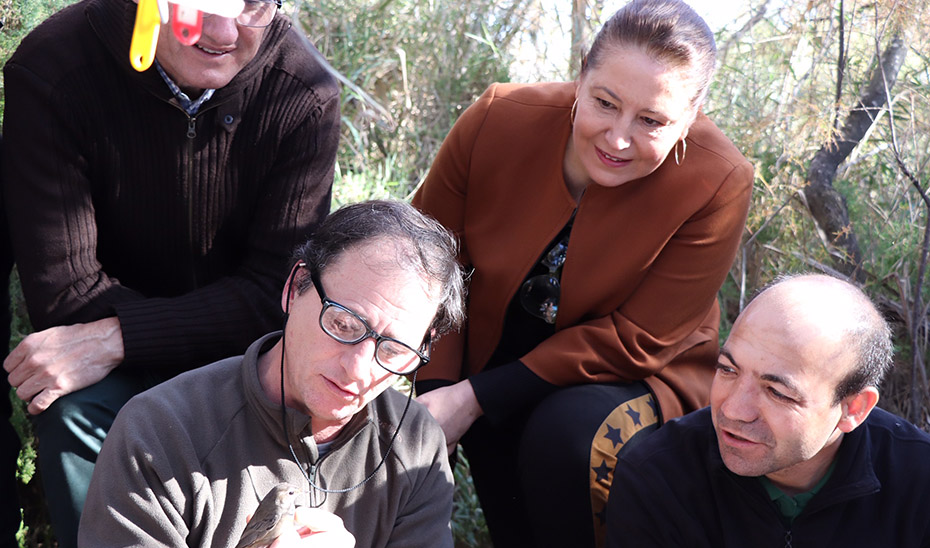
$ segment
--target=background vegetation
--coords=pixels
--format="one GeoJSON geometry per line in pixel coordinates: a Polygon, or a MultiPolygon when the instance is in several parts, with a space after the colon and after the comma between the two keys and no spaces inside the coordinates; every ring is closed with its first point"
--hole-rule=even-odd
{"type": "MultiPolygon", "coordinates": [[[[720,296],[724,311],[724,332],[755,290],[781,272],[828,271],[857,280],[878,301],[897,330],[897,367],[883,388],[882,405],[930,431],[927,367],[927,291],[926,272],[930,202],[926,190],[930,157],[930,48],[927,32],[930,15],[922,0],[753,0],[742,3],[718,33],[719,69],[705,111],[757,166],[753,202],[742,247],[720,296]]],[[[407,198],[422,180],[441,141],[459,114],[493,81],[571,78],[584,42],[615,7],[584,0],[316,0],[284,4],[322,52],[350,83],[343,93],[343,144],[339,153],[335,195],[336,205],[373,197],[407,198]],[[549,29],[560,23],[569,39],[559,51],[549,29]]],[[[5,61],[27,31],[70,0],[0,0],[0,60],[5,61]]],[[[15,417],[26,441],[21,467],[26,510],[23,546],[51,546],[33,473],[28,421],[15,417]]],[[[488,546],[487,536],[464,460],[460,457],[454,526],[459,546],[488,546]]],[[[14,345],[29,328],[14,279],[14,345]]]]}

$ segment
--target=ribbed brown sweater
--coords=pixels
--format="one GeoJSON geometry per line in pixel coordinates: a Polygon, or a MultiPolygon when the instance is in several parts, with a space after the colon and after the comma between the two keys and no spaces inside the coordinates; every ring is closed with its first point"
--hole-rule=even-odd
{"type": "Polygon", "coordinates": [[[183,370],[244,351],[249,342],[280,325],[280,294],[291,251],[328,211],[339,124],[339,90],[334,80],[313,60],[285,17],[279,15],[267,30],[257,56],[191,118],[179,107],[154,67],[141,74],[131,68],[128,54],[136,6],[131,0],[86,0],[57,13],[30,34],[4,68],[6,102],[4,122],[3,185],[15,254],[30,315],[36,330],[118,315],[127,355],[123,366],[183,370]]]}

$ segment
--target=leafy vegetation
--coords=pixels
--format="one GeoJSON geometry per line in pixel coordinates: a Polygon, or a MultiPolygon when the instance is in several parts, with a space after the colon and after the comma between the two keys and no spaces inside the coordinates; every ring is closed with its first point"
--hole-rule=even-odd
{"type": "MultiPolygon", "coordinates": [[[[929,13],[920,2],[873,3],[856,7],[833,1],[790,2],[732,33],[720,33],[722,63],[705,110],[756,165],[757,176],[746,239],[722,294],[731,320],[754,291],[779,273],[802,271],[843,272],[850,264],[848,251],[837,242],[844,234],[823,232],[811,215],[809,186],[811,162],[819,150],[842,140],[844,125],[853,113],[865,110],[860,98],[877,72],[888,88],[884,107],[870,111],[876,120],[838,168],[833,184],[848,209],[850,221],[841,231],[857,237],[862,256],[855,276],[880,305],[897,330],[900,350],[896,369],[884,388],[882,405],[905,416],[926,429],[930,426],[926,385],[925,345],[927,284],[920,280],[921,248],[928,213],[925,188],[927,181],[930,97],[927,35],[919,32],[929,13]],[[904,37],[906,57],[898,75],[878,72],[880,61],[896,37],[904,37]],[[920,314],[910,314],[916,302],[920,314]]],[[[753,2],[753,10],[765,10],[769,2],[753,2]]]]}
{"type": "MultiPolygon", "coordinates": [[[[755,290],[782,272],[811,271],[843,272],[851,257],[839,241],[846,233],[855,235],[862,253],[855,274],[897,328],[898,366],[883,388],[882,405],[930,430],[926,358],[928,284],[925,278],[925,233],[930,205],[926,192],[930,159],[930,35],[924,32],[930,15],[922,0],[850,3],[839,0],[750,0],[747,14],[719,31],[720,67],[705,110],[756,166],[755,190],[744,242],[720,296],[724,312],[722,335],[755,290]],[[820,150],[837,142],[850,115],[863,109],[859,100],[896,37],[904,39],[906,57],[896,75],[885,74],[887,93],[881,106],[869,111],[876,119],[838,168],[832,185],[841,195],[850,219],[842,234],[824,232],[810,209],[810,163],[820,150]]],[[[425,176],[436,150],[456,118],[491,82],[509,80],[514,47],[527,42],[539,44],[540,63],[565,54],[545,51],[540,20],[548,15],[539,0],[465,0],[458,2],[427,0],[316,0],[285,4],[327,59],[357,88],[346,86],[343,96],[343,137],[338,159],[335,205],[376,197],[407,198],[425,176]]],[[[28,30],[71,0],[0,0],[0,60],[5,61],[28,30]]],[[[459,546],[490,545],[464,459],[460,454],[453,530],[459,546]]],[[[23,546],[51,546],[32,472],[34,455],[24,451],[21,470],[28,504],[23,546]]],[[[596,29],[602,3],[575,2],[574,16],[589,19],[583,27],[596,29]]],[[[14,343],[29,329],[19,295],[14,288],[14,343]]],[[[14,419],[31,449],[28,422],[18,415],[14,419]]]]}
{"type": "Polygon", "coordinates": [[[529,0],[471,0],[463,2],[431,2],[420,0],[393,0],[344,2],[333,0],[317,0],[301,4],[299,20],[310,38],[337,70],[371,97],[366,101],[358,90],[345,87],[342,107],[343,137],[335,193],[336,205],[371,197],[406,197],[423,177],[440,143],[457,117],[491,82],[508,80],[509,56],[506,52],[520,29],[529,0]]]}

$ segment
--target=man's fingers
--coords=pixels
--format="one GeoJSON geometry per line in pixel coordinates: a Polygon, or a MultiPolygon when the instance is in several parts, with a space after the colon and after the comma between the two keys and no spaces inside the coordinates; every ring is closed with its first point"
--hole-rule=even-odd
{"type": "Polygon", "coordinates": [[[64,393],[60,391],[54,391],[49,389],[45,389],[38,394],[32,399],[27,407],[27,411],[32,415],[37,415],[43,412],[64,393]]]}
{"type": "MultiPolygon", "coordinates": [[[[35,383],[30,379],[18,385],[15,391],[17,397],[25,402],[30,402],[43,388],[36,381],[35,383]]],[[[17,384],[11,380],[10,384],[14,386],[17,384]]]]}
{"type": "Polygon", "coordinates": [[[297,531],[292,528],[286,528],[275,540],[268,548],[276,548],[295,547],[299,545],[301,538],[297,531]]]}
{"type": "Polygon", "coordinates": [[[3,367],[8,373],[13,373],[32,351],[31,344],[34,334],[30,334],[15,347],[4,360],[3,367]]]}
{"type": "MultiPolygon", "coordinates": [[[[41,348],[41,343],[44,337],[39,337],[34,333],[28,336],[15,347],[6,358],[3,363],[4,369],[9,373],[8,380],[11,386],[20,386],[28,383],[29,377],[34,375],[38,372],[42,372],[41,365],[37,361],[36,355],[41,348]]],[[[28,399],[20,396],[23,400],[28,401],[28,399]]]]}
{"type": "Polygon", "coordinates": [[[26,351],[23,347],[23,343],[20,343],[5,359],[3,362],[3,369],[9,374],[11,379],[19,377],[23,377],[28,374],[22,366],[25,363],[26,359],[31,353],[26,351]]]}
{"type": "Polygon", "coordinates": [[[342,519],[331,512],[316,508],[297,507],[294,517],[294,527],[287,527],[269,548],[312,547],[317,548],[353,548],[355,544],[354,536],[345,529],[342,519]]]}
{"type": "Polygon", "coordinates": [[[8,373],[13,373],[21,361],[18,355],[14,355],[14,352],[20,347],[18,346],[3,360],[3,369],[8,373]]]}
{"type": "Polygon", "coordinates": [[[15,395],[28,404],[27,411],[32,414],[37,414],[43,411],[57,399],[63,395],[69,392],[61,386],[54,383],[54,379],[50,379],[44,375],[35,374],[21,381],[13,379],[13,374],[9,378],[11,386],[16,386],[15,395]]]}
{"type": "Polygon", "coordinates": [[[27,376],[26,372],[21,369],[16,369],[9,373],[7,379],[10,385],[10,386],[17,387],[22,385],[26,380],[27,376]]]}
{"type": "Polygon", "coordinates": [[[295,520],[298,525],[306,527],[312,531],[344,530],[343,520],[338,516],[328,511],[319,508],[297,507],[295,515],[295,520]]]}

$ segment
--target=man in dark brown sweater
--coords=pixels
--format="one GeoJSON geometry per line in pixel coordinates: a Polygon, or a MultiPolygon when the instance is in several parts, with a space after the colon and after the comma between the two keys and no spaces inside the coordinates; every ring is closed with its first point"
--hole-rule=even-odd
{"type": "Polygon", "coordinates": [[[79,517],[97,453],[118,409],[134,394],[174,374],[244,351],[250,341],[280,325],[279,297],[288,254],[328,212],[339,125],[339,88],[271,0],[247,2],[239,18],[205,17],[199,42],[183,47],[166,24],[161,27],[155,65],[140,74],[131,67],[128,54],[137,4],[130,0],[85,0],[58,13],[30,34],[4,68],[5,90],[3,189],[15,255],[32,324],[37,331],[21,343],[4,362],[10,383],[28,407],[38,433],[40,466],[56,534],[62,547],[74,546],[79,517]]]}

